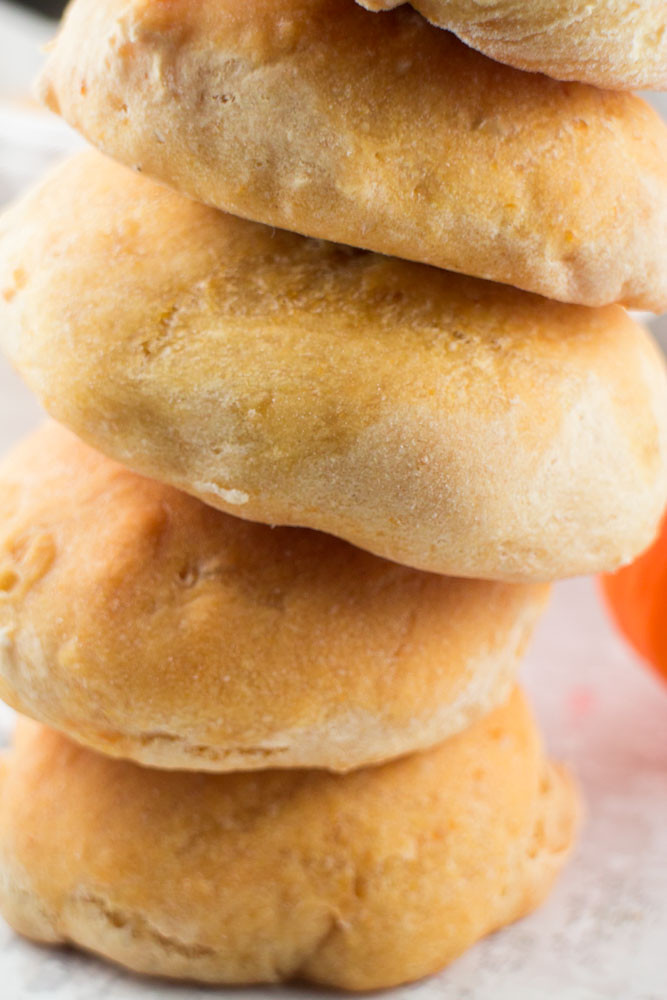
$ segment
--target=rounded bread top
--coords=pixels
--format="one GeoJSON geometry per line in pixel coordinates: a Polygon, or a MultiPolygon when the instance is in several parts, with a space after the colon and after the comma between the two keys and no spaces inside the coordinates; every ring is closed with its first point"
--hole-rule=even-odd
{"type": "Polygon", "coordinates": [[[653,540],[667,497],[667,384],[663,359],[647,333],[618,306],[595,310],[561,304],[494,284],[265,227],[207,208],[92,152],[66,162],[0,220],[0,343],[53,416],[99,450],[141,473],[176,486],[234,515],[265,523],[304,526],[327,532],[396,562],[447,575],[511,581],[544,580],[611,569],[634,557],[653,540]]]}
{"type": "Polygon", "coordinates": [[[658,311],[667,308],[667,128],[654,111],[636,96],[565,83],[506,67],[479,54],[406,7],[378,17],[350,0],[186,0],[74,0],[50,56],[38,90],[45,102],[108,154],[208,204],[271,225],[508,284],[560,300],[595,306],[612,303],[658,311]]]}
{"type": "Polygon", "coordinates": [[[219,771],[283,767],[323,767],[342,771],[428,747],[461,730],[507,697],[516,677],[520,658],[547,596],[548,587],[453,579],[420,572],[381,559],[330,536],[298,528],[272,528],[231,517],[167,486],[138,476],[94,451],[52,423],[29,437],[0,465],[0,695],[14,707],[100,751],[160,767],[219,771]]]}
{"type": "Polygon", "coordinates": [[[313,771],[278,771],[223,775],[185,774],[147,769],[92,753],[33,723],[23,722],[0,783],[0,909],[16,929],[40,941],[74,943],[141,972],[212,982],[244,983],[298,978],[347,989],[372,989],[391,986],[433,973],[484,934],[526,913],[543,899],[571,847],[577,815],[576,795],[567,776],[544,761],[535,729],[523,699],[516,693],[506,705],[433,751],[342,776],[313,771]]]}

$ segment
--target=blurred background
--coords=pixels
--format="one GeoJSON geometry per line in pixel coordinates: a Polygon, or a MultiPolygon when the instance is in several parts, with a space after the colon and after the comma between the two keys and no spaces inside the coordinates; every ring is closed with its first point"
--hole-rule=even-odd
{"type": "MultiPolygon", "coordinates": [[[[464,1000],[662,1000],[667,996],[667,691],[616,635],[600,605],[593,579],[561,582],[526,660],[523,678],[553,755],[571,764],[583,787],[588,814],[577,855],[549,901],[535,916],[486,940],[448,970],[445,977],[391,993],[392,1000],[432,1000],[445,994],[464,1000]]],[[[43,58],[42,48],[54,34],[55,22],[41,15],[58,16],[62,0],[24,0],[23,5],[0,0],[0,206],[21,192],[58,159],[83,143],[61,120],[42,111],[30,98],[30,87],[43,58]]],[[[199,1000],[204,993],[195,987],[159,987],[133,978],[84,956],[36,949],[13,935],[0,919],[0,999],[5,1000],[159,1000],[199,1000]]],[[[32,395],[0,356],[0,455],[44,417],[32,395]]],[[[266,991],[225,991],[226,1000],[268,1000],[266,991]]],[[[0,705],[0,745],[7,739],[12,723],[11,712],[0,705]]],[[[644,317],[665,345],[666,318],[644,317]]],[[[646,95],[667,116],[667,95],[646,95]]],[[[300,991],[298,1000],[326,1000],[326,995],[300,991]]],[[[286,1000],[295,993],[281,991],[279,996],[286,1000]]]]}
{"type": "Polygon", "coordinates": [[[66,3],[58,0],[20,0],[20,5],[37,11],[42,14],[55,18],[59,17],[66,3]]]}

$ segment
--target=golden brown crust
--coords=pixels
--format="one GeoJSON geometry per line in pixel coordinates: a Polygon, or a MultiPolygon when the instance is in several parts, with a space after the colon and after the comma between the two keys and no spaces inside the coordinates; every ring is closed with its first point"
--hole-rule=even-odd
{"type": "Polygon", "coordinates": [[[101,149],[201,200],[242,216],[295,231],[499,281],[565,301],[596,305],[614,302],[658,311],[667,307],[667,129],[654,112],[638,98],[520,72],[486,59],[405,7],[379,17],[361,9],[353,0],[174,0],[74,0],[41,82],[41,97],[101,149]]]}
{"type": "Polygon", "coordinates": [[[0,695],[14,707],[100,751],[160,767],[221,771],[279,767],[324,767],[343,771],[435,745],[505,700],[514,682],[521,655],[545,602],[548,588],[459,580],[422,573],[379,559],[329,536],[294,528],[273,529],[227,516],[174,489],[140,477],[93,451],[57,425],[48,425],[22,443],[0,468],[0,695]]]}
{"type": "Polygon", "coordinates": [[[98,756],[33,723],[23,722],[16,748],[5,763],[0,806],[0,906],[17,931],[41,941],[70,941],[141,972],[214,982],[242,983],[300,978],[348,989],[374,989],[413,980],[439,969],[484,934],[526,913],[542,900],[571,846],[576,818],[576,797],[568,777],[544,762],[534,727],[522,698],[516,693],[508,704],[436,750],[340,777],[312,771],[278,771],[214,776],[155,771],[98,756]]]}
{"type": "Polygon", "coordinates": [[[667,385],[663,361],[648,335],[618,307],[595,310],[558,304],[508,288],[275,230],[206,208],[91,152],[66,163],[0,221],[0,342],[51,414],[96,448],[137,471],[176,486],[236,516],[271,524],[300,525],[328,532],[397,562],[452,576],[528,581],[611,569],[637,555],[654,537],[667,495],[667,385]]]}
{"type": "MultiPolygon", "coordinates": [[[[496,60],[524,70],[544,73],[557,79],[584,82],[598,87],[622,90],[645,89],[667,90],[667,5],[664,0],[548,0],[471,0],[410,0],[411,5],[434,24],[453,32],[467,44],[496,60]]],[[[399,6],[407,0],[358,0],[367,10],[387,10],[399,6]]]]}

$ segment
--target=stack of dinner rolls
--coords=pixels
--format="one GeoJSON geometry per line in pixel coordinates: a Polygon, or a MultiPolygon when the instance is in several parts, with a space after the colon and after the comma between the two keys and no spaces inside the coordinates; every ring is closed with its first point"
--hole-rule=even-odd
{"type": "Polygon", "coordinates": [[[0,468],[0,696],[24,715],[0,780],[0,908],[16,929],[40,942],[73,942],[141,972],[229,984],[302,979],[349,989],[383,988],[433,973],[483,935],[527,913],[543,899],[573,844],[578,798],[567,773],[547,761],[515,675],[552,579],[616,568],[652,542],[667,498],[667,377],[658,349],[622,307],[667,308],[667,129],[630,86],[667,86],[667,9],[663,1],[506,0],[491,5],[461,0],[299,0],[73,0],[38,86],[42,99],[98,147],[64,163],[0,219],[0,342],[54,420],[19,445],[0,468]]]}

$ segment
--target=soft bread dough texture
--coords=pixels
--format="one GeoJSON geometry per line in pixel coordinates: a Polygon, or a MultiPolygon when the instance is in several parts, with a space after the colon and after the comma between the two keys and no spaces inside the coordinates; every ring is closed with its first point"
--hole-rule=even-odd
{"type": "Polygon", "coordinates": [[[301,979],[357,991],[392,986],[436,971],[485,934],[527,913],[542,900],[571,848],[577,813],[577,798],[567,775],[544,761],[535,728],[521,696],[517,692],[507,704],[435,750],[340,777],[317,771],[274,771],[224,775],[187,774],[146,769],[95,754],[34,723],[23,722],[0,784],[0,909],[16,930],[41,942],[72,942],[140,972],[212,982],[246,983],[301,979]]]}
{"type": "MultiPolygon", "coordinates": [[[[437,26],[450,30],[470,46],[499,61],[521,69],[543,73],[561,80],[581,81],[598,87],[622,90],[643,89],[667,90],[667,3],[662,0],[508,0],[411,0],[411,5],[437,26]]],[[[358,0],[368,10],[389,10],[401,5],[406,0],[358,0]]]]}
{"type": "Polygon", "coordinates": [[[616,568],[652,542],[667,498],[667,383],[663,360],[648,334],[616,306],[598,310],[559,304],[502,286],[270,229],[203,206],[93,153],[85,153],[65,164],[0,220],[0,342],[49,412],[90,444],[136,471],[176,486],[233,515],[270,524],[299,525],[328,532],[394,561],[446,575],[517,581],[544,580],[616,568]]]}
{"type": "Polygon", "coordinates": [[[560,300],[596,306],[616,302],[642,309],[667,310],[667,129],[655,112],[636,96],[561,83],[496,64],[430,24],[407,6],[378,17],[349,0],[120,0],[74,0],[38,88],[44,101],[106,153],[202,201],[256,221],[505,283],[560,300]]]}
{"type": "Polygon", "coordinates": [[[14,707],[100,751],[160,767],[226,771],[291,766],[346,770],[435,745],[508,698],[524,648],[547,597],[548,587],[461,580],[422,573],[379,559],[330,536],[295,528],[273,529],[227,516],[174,489],[140,477],[90,449],[57,425],[47,425],[20,445],[0,467],[0,696],[14,707]]]}

